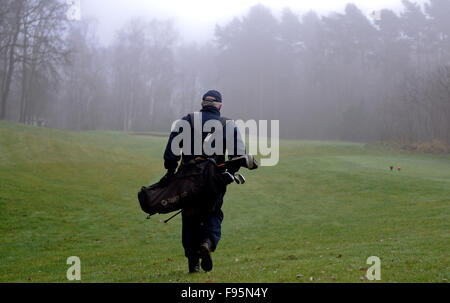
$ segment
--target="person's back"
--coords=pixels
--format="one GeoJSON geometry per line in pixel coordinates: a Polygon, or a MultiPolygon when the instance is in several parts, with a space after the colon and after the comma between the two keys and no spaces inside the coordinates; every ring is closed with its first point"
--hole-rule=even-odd
{"type": "MultiPolygon", "coordinates": [[[[172,142],[179,132],[175,131],[171,133],[164,155],[164,163],[165,167],[168,171],[164,178],[169,179],[175,172],[181,159],[183,163],[195,160],[198,157],[213,157],[215,161],[219,164],[225,161],[225,150],[227,146],[227,137],[233,140],[233,151],[228,150],[228,155],[229,159],[245,154],[245,145],[233,121],[229,120],[228,126],[224,127],[223,119],[220,113],[222,106],[222,97],[220,93],[216,91],[209,91],[203,96],[202,107],[199,115],[189,114],[182,118],[191,125],[191,142],[189,151],[183,150],[182,156],[178,155],[172,151],[172,142]],[[208,132],[203,132],[203,128],[206,122],[216,120],[220,122],[222,126],[223,136],[223,148],[217,153],[209,155],[202,149],[196,153],[194,132],[198,130],[193,127],[202,127],[202,144],[208,135],[208,132]],[[192,121],[193,117],[201,118],[201,124],[196,121],[192,121]],[[227,129],[232,131],[233,135],[227,133],[227,129]]],[[[199,272],[199,259],[202,258],[201,266],[206,271],[212,270],[212,261],[210,253],[215,250],[221,237],[221,224],[223,220],[223,213],[221,209],[225,192],[223,192],[216,204],[216,211],[207,215],[195,208],[183,209],[182,214],[182,241],[186,256],[189,262],[189,272],[199,272]]],[[[234,175],[236,171],[229,172],[234,175]]]]}

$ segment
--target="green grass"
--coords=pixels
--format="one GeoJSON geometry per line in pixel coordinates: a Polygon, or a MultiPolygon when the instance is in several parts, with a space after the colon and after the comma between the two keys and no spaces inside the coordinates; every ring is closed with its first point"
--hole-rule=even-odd
{"type": "Polygon", "coordinates": [[[449,279],[450,183],[450,157],[413,154],[369,148],[361,144],[329,142],[282,141],[279,165],[245,173],[248,184],[229,187],[223,210],[225,214],[222,239],[214,256],[213,272],[189,275],[181,243],[181,218],[174,219],[169,225],[160,222],[169,216],[157,216],[148,221],[138,205],[137,192],[141,186],[155,182],[164,174],[162,154],[167,138],[159,136],[144,136],[113,132],[69,132],[0,122],[0,282],[65,282],[68,256],[80,256],[82,282],[309,282],[312,276],[314,282],[361,282],[360,278],[365,276],[366,261],[369,256],[378,256],[381,260],[381,282],[444,282],[449,279]],[[401,166],[403,171],[390,172],[389,165],[401,166]]]}

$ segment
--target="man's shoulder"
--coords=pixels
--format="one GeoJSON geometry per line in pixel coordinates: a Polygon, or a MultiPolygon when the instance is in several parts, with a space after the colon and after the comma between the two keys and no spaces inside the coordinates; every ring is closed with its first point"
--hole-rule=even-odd
{"type": "MultiPolygon", "coordinates": [[[[230,124],[235,125],[235,120],[227,117],[218,115],[219,116],[210,116],[205,120],[217,120],[221,122],[224,126],[230,124]]],[[[190,124],[195,118],[196,114],[201,115],[202,112],[191,112],[193,113],[189,113],[182,117],[181,120],[184,120],[189,122],[190,124]]],[[[200,116],[200,117],[204,118],[201,116],[200,116]]]]}

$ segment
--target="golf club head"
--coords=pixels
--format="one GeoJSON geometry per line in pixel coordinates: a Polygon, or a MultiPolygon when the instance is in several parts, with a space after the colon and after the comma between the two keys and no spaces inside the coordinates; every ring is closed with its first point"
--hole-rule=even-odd
{"type": "Polygon", "coordinates": [[[254,156],[249,154],[244,156],[246,160],[246,168],[250,169],[248,170],[253,170],[258,168],[258,164],[254,156]]]}
{"type": "Polygon", "coordinates": [[[254,156],[250,155],[244,155],[232,159],[218,166],[223,167],[233,172],[235,172],[239,170],[239,168],[243,167],[248,169],[250,170],[254,170],[258,168],[258,164],[254,156]]]}
{"type": "Polygon", "coordinates": [[[256,160],[253,155],[247,154],[249,155],[245,155],[232,159],[234,160],[229,161],[231,164],[231,162],[238,163],[240,167],[244,167],[250,170],[253,170],[258,168],[258,164],[256,160]]]}
{"type": "Polygon", "coordinates": [[[241,174],[235,174],[234,178],[236,183],[239,184],[245,184],[246,181],[243,175],[241,174]]]}
{"type": "Polygon", "coordinates": [[[222,173],[222,175],[223,179],[226,184],[230,184],[234,182],[235,180],[234,176],[228,172],[226,172],[222,173]]]}

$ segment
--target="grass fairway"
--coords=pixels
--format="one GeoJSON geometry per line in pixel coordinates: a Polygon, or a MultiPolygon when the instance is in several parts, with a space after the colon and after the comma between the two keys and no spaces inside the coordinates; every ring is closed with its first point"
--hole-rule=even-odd
{"type": "Polygon", "coordinates": [[[450,156],[414,155],[370,149],[361,144],[326,142],[282,141],[279,165],[245,173],[248,184],[230,186],[225,199],[222,238],[217,251],[213,256],[214,268],[212,272],[189,275],[181,243],[181,217],[166,225],[160,222],[169,216],[156,216],[148,222],[137,201],[137,192],[141,186],[156,182],[163,174],[162,154],[167,138],[108,132],[67,132],[0,122],[0,282],[66,282],[67,257],[80,256],[82,282],[309,282],[312,276],[314,282],[364,282],[366,261],[369,256],[378,256],[381,260],[381,282],[444,282],[449,279],[450,183],[450,156]],[[388,170],[389,165],[402,166],[402,172],[388,170]]]}

